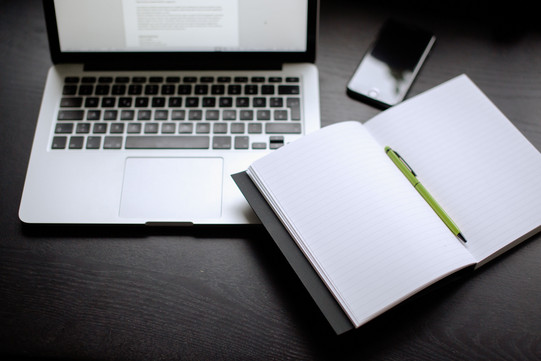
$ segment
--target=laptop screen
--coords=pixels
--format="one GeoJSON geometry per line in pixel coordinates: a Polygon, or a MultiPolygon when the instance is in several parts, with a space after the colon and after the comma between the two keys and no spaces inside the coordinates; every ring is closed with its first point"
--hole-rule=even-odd
{"type": "Polygon", "coordinates": [[[54,4],[60,51],[65,52],[260,52],[303,52],[307,50],[308,0],[76,0],[54,0],[54,4]]]}

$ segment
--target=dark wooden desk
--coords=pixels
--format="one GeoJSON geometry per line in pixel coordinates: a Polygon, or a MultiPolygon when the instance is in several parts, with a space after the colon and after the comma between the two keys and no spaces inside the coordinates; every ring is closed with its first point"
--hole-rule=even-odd
{"type": "MultiPolygon", "coordinates": [[[[355,331],[337,338],[261,227],[148,229],[127,227],[30,227],[20,224],[17,213],[43,87],[50,60],[40,1],[0,1],[0,239],[0,355],[15,358],[152,360],[185,359],[205,360],[224,359],[366,359],[465,360],[476,359],[541,360],[541,236],[536,236],[474,274],[404,304],[355,331]]],[[[410,94],[416,94],[459,74],[467,73],[537,148],[541,150],[541,34],[539,29],[521,25],[526,13],[487,14],[481,6],[470,9],[465,1],[460,9],[444,7],[407,10],[395,1],[392,10],[358,1],[322,0],[318,65],[320,70],[322,125],[349,119],[366,120],[379,111],[347,98],[344,85],[384,18],[394,14],[432,29],[439,39],[410,94]]]]}

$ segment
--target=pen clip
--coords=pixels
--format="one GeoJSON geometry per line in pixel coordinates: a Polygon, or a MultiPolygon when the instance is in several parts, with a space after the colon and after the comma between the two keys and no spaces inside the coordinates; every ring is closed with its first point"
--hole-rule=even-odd
{"type": "Polygon", "coordinates": [[[403,163],[413,175],[413,176],[417,177],[416,173],[413,170],[405,160],[405,159],[401,157],[399,153],[393,150],[393,151],[396,155],[403,163]]]}

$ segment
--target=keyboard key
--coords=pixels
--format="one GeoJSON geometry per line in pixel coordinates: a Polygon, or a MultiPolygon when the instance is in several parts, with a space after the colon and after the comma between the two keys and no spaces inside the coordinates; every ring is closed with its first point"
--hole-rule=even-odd
{"type": "Polygon", "coordinates": [[[161,89],[161,94],[164,95],[171,95],[175,94],[175,86],[170,84],[168,85],[163,85],[161,89]]]}
{"type": "Polygon", "coordinates": [[[147,97],[136,97],[135,100],[135,107],[148,107],[149,103],[149,98],[147,97]]]}
{"type": "Polygon", "coordinates": [[[297,77],[287,77],[286,80],[286,82],[291,83],[297,83],[301,80],[297,77]]]}
{"type": "Polygon", "coordinates": [[[133,110],[122,110],[121,112],[120,119],[124,121],[129,120],[134,120],[135,115],[135,111],[133,110]]]}
{"type": "Polygon", "coordinates": [[[180,77],[172,76],[168,77],[166,79],[167,84],[168,83],[179,83],[180,81],[180,77]]]}
{"type": "Polygon", "coordinates": [[[298,85],[279,85],[278,88],[278,94],[283,95],[295,95],[300,94],[300,89],[298,85]]]}
{"type": "Polygon", "coordinates": [[[95,83],[96,81],[96,77],[92,77],[86,76],[87,77],[83,77],[81,80],[82,83],[95,83]]]}
{"type": "Polygon", "coordinates": [[[122,146],[122,139],[124,139],[120,136],[106,136],[104,139],[103,149],[120,149],[122,146]]]}
{"type": "Polygon", "coordinates": [[[217,110],[207,110],[205,114],[205,120],[210,120],[212,121],[219,120],[220,112],[217,110]]]}
{"type": "Polygon", "coordinates": [[[256,142],[252,143],[252,149],[257,149],[262,150],[260,149],[265,149],[267,148],[267,144],[264,142],[256,142]]]}
{"type": "Polygon", "coordinates": [[[265,130],[267,134],[274,134],[278,133],[289,134],[300,134],[302,129],[301,128],[301,124],[299,123],[276,123],[272,122],[274,123],[266,123],[265,126],[265,130]]]}
{"type": "Polygon", "coordinates": [[[81,134],[88,134],[90,131],[90,124],[88,123],[78,123],[76,127],[76,133],[81,134]]]}
{"type": "Polygon", "coordinates": [[[257,97],[253,98],[253,107],[266,107],[266,98],[260,97],[257,97]]]}
{"type": "Polygon", "coordinates": [[[55,136],[54,138],[53,136],[53,140],[51,148],[54,149],[65,149],[67,142],[67,137],[65,136],[55,136]]]}
{"type": "Polygon", "coordinates": [[[137,134],[141,133],[142,127],[141,123],[129,123],[127,129],[127,133],[132,134],[137,134]]]}
{"type": "Polygon", "coordinates": [[[230,136],[214,136],[213,139],[213,149],[231,149],[232,145],[232,140],[230,136]]]}
{"type": "Polygon", "coordinates": [[[159,91],[159,86],[155,84],[147,84],[145,87],[145,95],[157,95],[159,91]]]}
{"type": "Polygon", "coordinates": [[[101,115],[101,111],[99,110],[89,110],[87,113],[87,117],[86,119],[91,121],[98,120],[100,119],[101,115]]]}
{"type": "Polygon", "coordinates": [[[199,98],[193,97],[188,97],[187,99],[186,97],[185,106],[188,107],[198,107],[199,103],[199,98]]]}
{"type": "Polygon", "coordinates": [[[107,84],[112,83],[113,79],[112,77],[107,77],[103,76],[98,78],[98,82],[102,84],[107,84]]]}
{"type": "Polygon", "coordinates": [[[210,136],[161,136],[127,136],[125,148],[128,149],[208,149],[210,145],[210,136]]]}
{"type": "Polygon", "coordinates": [[[99,149],[101,145],[101,137],[99,136],[90,136],[87,138],[86,149],[99,149]]]}
{"type": "Polygon", "coordinates": [[[83,98],[79,97],[63,97],[62,100],[61,98],[60,107],[77,108],[81,107],[82,105],[83,98]]]}
{"type": "Polygon", "coordinates": [[[138,84],[131,84],[128,88],[128,94],[131,95],[138,95],[142,94],[142,89],[143,89],[142,85],[138,84]]]}
{"type": "Polygon", "coordinates": [[[178,90],[177,91],[179,95],[190,95],[192,91],[192,85],[186,84],[182,84],[178,86],[178,90]]]}
{"type": "Polygon", "coordinates": [[[154,108],[160,108],[165,106],[165,101],[166,103],[165,97],[153,97],[152,100],[151,106],[154,108]]]}
{"type": "Polygon", "coordinates": [[[269,148],[272,149],[277,149],[283,146],[284,144],[284,137],[282,136],[270,136],[269,141],[269,148]]]}
{"type": "Polygon", "coordinates": [[[202,100],[202,106],[205,107],[215,107],[216,105],[216,98],[212,97],[204,97],[202,100]]]}
{"type": "Polygon", "coordinates": [[[84,111],[82,110],[60,110],[58,114],[58,120],[82,120],[84,116],[84,111]]]}
{"type": "Polygon", "coordinates": [[[236,110],[224,110],[222,115],[222,119],[226,121],[236,120],[236,110]]]}
{"type": "Polygon", "coordinates": [[[221,84],[216,84],[218,85],[212,85],[211,90],[211,94],[216,95],[221,95],[225,94],[225,86],[221,84]]]}
{"type": "Polygon", "coordinates": [[[97,87],[96,85],[95,94],[98,95],[108,95],[110,90],[110,86],[108,85],[98,85],[97,87]]]}
{"type": "Polygon", "coordinates": [[[185,83],[193,83],[197,82],[197,78],[195,77],[184,77],[183,80],[185,83]]]}
{"type": "Polygon", "coordinates": [[[218,77],[217,80],[220,83],[227,83],[231,82],[231,77],[225,76],[220,76],[222,77],[218,77]]]}
{"type": "Polygon", "coordinates": [[[271,83],[278,83],[282,82],[282,77],[269,77],[268,81],[271,83]]]}
{"type": "Polygon", "coordinates": [[[150,77],[149,80],[150,83],[162,83],[164,79],[163,77],[157,76],[152,76],[154,77],[150,77]]]}
{"type": "Polygon", "coordinates": [[[210,133],[210,124],[208,123],[197,123],[196,126],[196,133],[201,134],[206,134],[210,133]]]}
{"type": "Polygon", "coordinates": [[[107,108],[114,107],[116,102],[116,98],[112,97],[104,97],[103,99],[102,97],[101,107],[107,108]]]}
{"type": "Polygon", "coordinates": [[[92,95],[94,89],[92,85],[80,85],[79,88],[78,94],[81,95],[92,95]]]}
{"type": "Polygon", "coordinates": [[[107,132],[107,123],[95,123],[93,127],[93,133],[96,134],[103,134],[107,132]]]}
{"type": "Polygon", "coordinates": [[[271,114],[270,110],[258,110],[257,113],[257,120],[270,120],[271,116],[271,114]]]}
{"type": "Polygon", "coordinates": [[[84,137],[82,136],[72,136],[70,139],[70,141],[68,147],[70,149],[82,149],[83,147],[84,141],[84,137]]]}
{"type": "Polygon", "coordinates": [[[288,114],[287,110],[275,110],[274,113],[274,120],[280,120],[278,121],[288,120],[288,114]]]}
{"type": "Polygon", "coordinates": [[[236,84],[233,84],[228,86],[228,94],[231,95],[237,95],[241,94],[241,89],[242,89],[240,85],[236,84]]]}
{"type": "Polygon", "coordinates": [[[202,120],[202,114],[203,114],[201,110],[190,110],[189,113],[188,119],[193,121],[202,120]]]}
{"type": "Polygon", "coordinates": [[[248,77],[239,76],[234,78],[234,82],[239,83],[244,83],[248,82],[248,77]]]}
{"type": "Polygon", "coordinates": [[[103,121],[104,120],[116,120],[118,116],[118,111],[116,110],[106,110],[104,113],[103,121]]]}
{"type": "Polygon", "coordinates": [[[55,127],[55,133],[58,134],[70,134],[73,132],[74,124],[72,123],[57,123],[55,127]]]}
{"type": "Polygon", "coordinates": [[[186,134],[190,134],[193,133],[193,123],[181,123],[179,124],[178,133],[186,134]]]}
{"type": "Polygon", "coordinates": [[[124,83],[129,83],[129,77],[128,77],[118,76],[120,77],[116,77],[115,80],[116,83],[121,83],[126,84],[124,83]]]}
{"type": "Polygon", "coordinates": [[[256,85],[251,84],[249,85],[245,85],[244,90],[244,94],[249,95],[257,95],[258,93],[258,86],[256,85]]]}
{"type": "Polygon", "coordinates": [[[213,124],[213,133],[216,134],[223,134],[227,133],[228,124],[220,122],[221,123],[217,123],[213,124]]]}
{"type": "Polygon", "coordinates": [[[265,77],[252,77],[251,80],[254,83],[261,83],[265,82],[265,77]]]}
{"type": "Polygon", "coordinates": [[[272,107],[283,107],[283,98],[281,98],[273,97],[269,99],[269,106],[272,107]]]}
{"type": "Polygon", "coordinates": [[[94,108],[98,107],[99,103],[99,98],[95,97],[87,97],[85,100],[85,107],[90,108],[94,108]]]}
{"type": "Polygon", "coordinates": [[[247,136],[236,136],[234,140],[234,148],[237,149],[248,149],[249,147],[249,137],[247,136]]]}
{"type": "Polygon", "coordinates": [[[122,108],[127,108],[131,107],[132,103],[132,98],[130,97],[120,97],[118,102],[118,106],[122,108]]]}
{"type": "Polygon", "coordinates": [[[236,107],[248,107],[249,105],[249,98],[245,97],[240,97],[236,99],[236,107]]]}
{"type": "Polygon", "coordinates": [[[185,118],[185,110],[173,110],[171,116],[171,120],[184,120],[185,118]]]}
{"type": "Polygon", "coordinates": [[[112,95],[124,95],[126,92],[126,85],[120,84],[114,84],[112,88],[112,95]]]}
{"type": "Polygon", "coordinates": [[[149,110],[140,110],[138,111],[137,120],[143,121],[146,121],[151,119],[151,111],[149,110]]]}
{"type": "Polygon", "coordinates": [[[78,83],[79,81],[79,77],[66,77],[64,81],[66,82],[64,83],[78,83]]]}
{"type": "Polygon", "coordinates": [[[65,95],[76,95],[77,91],[77,86],[75,85],[64,85],[62,94],[65,95]]]}
{"type": "Polygon", "coordinates": [[[161,128],[161,132],[164,134],[170,134],[175,133],[176,129],[176,124],[174,123],[163,123],[161,128]]]}
{"type": "Polygon", "coordinates": [[[207,85],[200,84],[195,86],[195,92],[193,92],[197,95],[204,95],[208,94],[208,89],[209,89],[208,85],[207,85]]]}
{"type": "Polygon", "coordinates": [[[253,110],[241,110],[240,113],[240,120],[253,120],[254,114],[253,115],[253,110]]]}
{"type": "Polygon", "coordinates": [[[125,124],[123,123],[112,123],[110,127],[110,133],[115,134],[121,134],[124,132],[124,128],[125,124]]]}
{"type": "Polygon", "coordinates": [[[171,107],[181,107],[182,105],[182,98],[178,97],[171,97],[170,99],[169,97],[168,106],[171,107]]]}
{"type": "Polygon", "coordinates": [[[232,123],[231,126],[231,133],[236,134],[243,134],[245,131],[245,124],[243,123],[232,123]]]}
{"type": "Polygon", "coordinates": [[[155,110],[154,115],[154,120],[166,120],[168,119],[169,111],[167,110],[155,110]]]}
{"type": "Polygon", "coordinates": [[[286,103],[288,108],[290,109],[291,117],[292,120],[299,120],[301,119],[300,106],[300,98],[287,98],[287,99],[286,103]]]}
{"type": "Polygon", "coordinates": [[[274,85],[262,85],[261,90],[261,94],[268,95],[272,95],[275,93],[275,89],[274,85]]]}
{"type": "Polygon", "coordinates": [[[214,82],[214,77],[206,76],[203,77],[201,77],[200,80],[202,83],[210,83],[214,82]]]}
{"type": "Polygon", "coordinates": [[[132,80],[133,83],[145,83],[146,81],[146,77],[133,77],[132,80]]]}
{"type": "Polygon", "coordinates": [[[159,125],[158,123],[146,123],[144,129],[144,133],[149,134],[154,134],[158,133],[158,129],[159,125]]]}
{"type": "Polygon", "coordinates": [[[249,123],[248,126],[248,133],[251,134],[261,134],[262,132],[262,124],[260,123],[249,123]]]}
{"type": "Polygon", "coordinates": [[[232,107],[233,103],[233,98],[229,97],[220,97],[219,102],[219,106],[222,107],[232,107]]]}

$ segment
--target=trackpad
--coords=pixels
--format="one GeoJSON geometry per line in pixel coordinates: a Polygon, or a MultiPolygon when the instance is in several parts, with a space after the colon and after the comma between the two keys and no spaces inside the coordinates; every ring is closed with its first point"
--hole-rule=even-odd
{"type": "Polygon", "coordinates": [[[146,220],[190,221],[197,219],[219,218],[221,214],[223,158],[128,158],[126,161],[120,209],[120,217],[133,218],[142,218],[146,220]]]}

